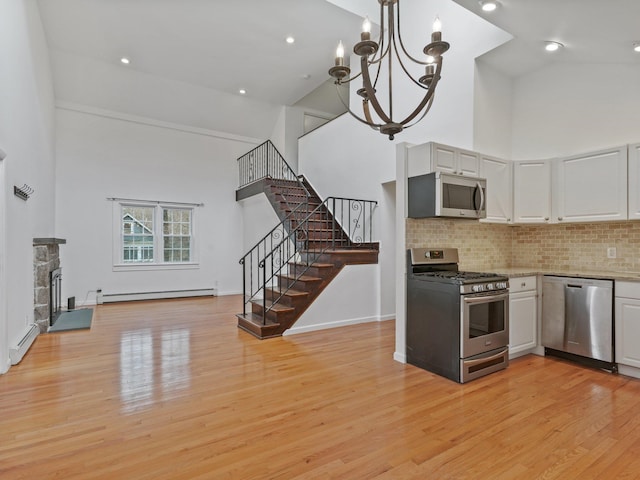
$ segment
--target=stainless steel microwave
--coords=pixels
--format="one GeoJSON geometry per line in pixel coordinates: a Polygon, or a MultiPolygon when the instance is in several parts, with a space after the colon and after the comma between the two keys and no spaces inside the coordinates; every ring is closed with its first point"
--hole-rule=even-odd
{"type": "Polygon", "coordinates": [[[408,178],[408,217],[413,218],[444,217],[470,218],[477,219],[486,217],[486,179],[451,174],[440,172],[434,172],[429,174],[408,178]]]}

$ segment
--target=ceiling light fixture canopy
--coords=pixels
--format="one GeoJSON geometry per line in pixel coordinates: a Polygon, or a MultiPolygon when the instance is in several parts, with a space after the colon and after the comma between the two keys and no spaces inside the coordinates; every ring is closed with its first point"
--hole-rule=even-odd
{"type": "Polygon", "coordinates": [[[408,53],[402,40],[400,28],[400,0],[378,0],[380,7],[380,35],[378,41],[371,40],[371,23],[367,17],[363,22],[361,40],[353,48],[354,53],[360,57],[361,71],[349,79],[351,69],[344,64],[344,46],[340,41],[336,51],[335,64],[329,71],[329,75],[334,78],[337,87],[362,76],[362,87],[356,93],[362,97],[363,116],[359,116],[352,111],[342,97],[338,88],[338,96],[351,115],[359,121],[368,125],[393,140],[396,134],[420,121],[429,111],[433,102],[436,87],[441,77],[442,63],[442,56],[450,47],[449,43],[442,41],[442,25],[439,18],[435,19],[430,43],[423,48],[424,59],[416,59],[408,53]],[[413,112],[400,121],[394,120],[393,103],[393,68],[396,64],[400,66],[410,81],[425,91],[423,98],[413,112]],[[376,87],[385,62],[388,75],[388,95],[386,112],[377,96],[376,87]],[[425,74],[416,80],[409,72],[406,65],[408,60],[425,67],[425,74]],[[372,116],[371,106],[377,117],[372,116]]]}
{"type": "Polygon", "coordinates": [[[636,42],[635,44],[634,42],[633,48],[635,52],[639,52],[640,54],[640,42],[636,42]]]}

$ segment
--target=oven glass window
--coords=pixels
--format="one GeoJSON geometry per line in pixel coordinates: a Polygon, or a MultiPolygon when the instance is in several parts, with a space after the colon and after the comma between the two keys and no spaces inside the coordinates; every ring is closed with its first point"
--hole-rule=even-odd
{"type": "Polygon", "coordinates": [[[475,338],[505,330],[505,300],[469,305],[469,338],[475,338]]]}

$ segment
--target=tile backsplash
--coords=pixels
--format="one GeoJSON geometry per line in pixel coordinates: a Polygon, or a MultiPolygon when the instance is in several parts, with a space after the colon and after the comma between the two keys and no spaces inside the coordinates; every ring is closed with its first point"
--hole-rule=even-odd
{"type": "Polygon", "coordinates": [[[584,270],[631,272],[640,272],[640,221],[514,226],[482,223],[475,221],[452,219],[406,219],[406,238],[407,248],[424,246],[443,247],[455,247],[459,249],[460,268],[467,270],[485,269],[495,267],[537,267],[541,269],[584,270]],[[607,250],[615,246],[617,259],[607,258],[607,250]]]}
{"type": "Polygon", "coordinates": [[[434,219],[406,219],[406,238],[407,248],[422,247],[453,247],[458,248],[460,268],[469,271],[486,269],[492,267],[510,267],[511,263],[513,240],[512,232],[513,228],[505,225],[487,224],[471,220],[445,219],[438,218],[434,219]]]}

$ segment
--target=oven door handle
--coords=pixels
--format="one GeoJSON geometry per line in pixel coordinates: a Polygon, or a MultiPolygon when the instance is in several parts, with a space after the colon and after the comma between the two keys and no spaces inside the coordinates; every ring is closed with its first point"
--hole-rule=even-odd
{"type": "Polygon", "coordinates": [[[487,357],[475,359],[473,360],[465,360],[464,363],[465,367],[472,367],[479,364],[496,359],[500,358],[500,357],[504,356],[506,349],[504,349],[499,352],[493,355],[487,357]]]}
{"type": "Polygon", "coordinates": [[[493,301],[507,300],[509,296],[509,292],[495,295],[478,295],[480,296],[468,295],[464,296],[464,303],[470,304],[485,303],[493,301]]]}

